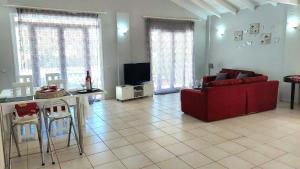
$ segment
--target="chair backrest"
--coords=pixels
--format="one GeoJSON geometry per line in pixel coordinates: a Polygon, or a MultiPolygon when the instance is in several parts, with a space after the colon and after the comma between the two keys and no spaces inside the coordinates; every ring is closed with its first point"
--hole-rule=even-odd
{"type": "Polygon", "coordinates": [[[17,119],[18,117],[31,116],[38,113],[38,107],[37,103],[33,102],[29,103],[27,103],[17,104],[15,105],[16,115],[17,119]]]}
{"type": "Polygon", "coordinates": [[[46,74],[46,83],[48,84],[49,81],[58,80],[62,79],[61,78],[59,73],[48,73],[50,74],[46,74]]]}
{"type": "Polygon", "coordinates": [[[13,96],[16,97],[31,96],[33,95],[33,83],[31,82],[21,83],[17,82],[12,84],[13,88],[13,96]]]}
{"type": "Polygon", "coordinates": [[[20,75],[22,76],[18,76],[17,81],[21,83],[24,83],[33,82],[33,78],[32,75],[20,75]]]}
{"type": "Polygon", "coordinates": [[[47,82],[48,87],[49,86],[54,85],[56,85],[58,88],[67,90],[67,84],[66,80],[51,80],[47,82]]]}
{"type": "Polygon", "coordinates": [[[66,111],[70,113],[71,112],[70,109],[69,105],[65,100],[61,99],[60,100],[50,101],[45,104],[44,104],[43,108],[43,112],[51,114],[52,113],[57,112],[66,111]]]}

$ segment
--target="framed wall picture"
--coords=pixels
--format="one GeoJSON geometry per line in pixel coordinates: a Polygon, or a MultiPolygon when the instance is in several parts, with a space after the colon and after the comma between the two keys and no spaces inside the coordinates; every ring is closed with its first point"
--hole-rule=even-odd
{"type": "Polygon", "coordinates": [[[243,39],[243,31],[235,31],[234,34],[234,40],[237,41],[242,41],[243,39]]]}
{"type": "Polygon", "coordinates": [[[250,26],[248,32],[250,34],[258,34],[260,31],[260,23],[254,23],[250,24],[250,26]]]}
{"type": "Polygon", "coordinates": [[[271,38],[272,40],[271,35],[271,33],[262,33],[261,36],[260,43],[263,45],[270,44],[271,42],[271,38]]]}

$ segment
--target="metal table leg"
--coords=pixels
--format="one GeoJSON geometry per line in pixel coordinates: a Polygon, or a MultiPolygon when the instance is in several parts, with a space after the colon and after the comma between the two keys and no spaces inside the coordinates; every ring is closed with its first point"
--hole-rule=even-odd
{"type": "Polygon", "coordinates": [[[290,108],[293,109],[294,109],[294,104],[295,90],[295,83],[292,83],[291,86],[291,97],[290,108]]]}
{"type": "Polygon", "coordinates": [[[82,128],[83,122],[82,124],[82,119],[81,115],[82,116],[80,108],[80,97],[76,97],[76,113],[77,117],[78,131],[78,136],[79,144],[81,152],[82,153],[84,153],[83,138],[83,133],[82,128]]]}

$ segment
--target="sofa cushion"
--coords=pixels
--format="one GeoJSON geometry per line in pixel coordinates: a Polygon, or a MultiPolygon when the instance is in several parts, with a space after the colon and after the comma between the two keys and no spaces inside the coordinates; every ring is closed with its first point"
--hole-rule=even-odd
{"type": "Polygon", "coordinates": [[[241,79],[226,79],[228,80],[223,80],[213,81],[209,83],[208,82],[208,87],[212,87],[223,86],[233,85],[240,84],[243,82],[241,79]]]}
{"type": "Polygon", "coordinates": [[[236,78],[237,79],[241,79],[249,77],[247,76],[249,75],[241,72],[239,72],[239,73],[236,78]]]}
{"type": "Polygon", "coordinates": [[[243,82],[246,83],[253,83],[260,82],[264,82],[268,80],[268,77],[266,76],[257,76],[255,77],[250,77],[242,79],[243,82]]]}
{"type": "Polygon", "coordinates": [[[227,73],[227,78],[230,79],[234,78],[234,73],[235,73],[233,69],[224,69],[224,68],[219,72],[222,73],[227,73]]]}
{"type": "Polygon", "coordinates": [[[256,73],[252,71],[242,70],[235,70],[234,75],[235,79],[237,77],[239,73],[247,74],[248,77],[253,77],[255,74],[256,73]]]}
{"type": "Polygon", "coordinates": [[[215,80],[226,80],[227,78],[227,73],[218,73],[216,76],[215,80]]]}
{"type": "Polygon", "coordinates": [[[249,78],[250,77],[253,77],[255,74],[255,72],[246,70],[230,69],[226,69],[224,68],[219,72],[223,73],[227,73],[228,74],[228,78],[233,79],[231,78],[236,78],[240,72],[244,74],[247,74],[249,78]]]}

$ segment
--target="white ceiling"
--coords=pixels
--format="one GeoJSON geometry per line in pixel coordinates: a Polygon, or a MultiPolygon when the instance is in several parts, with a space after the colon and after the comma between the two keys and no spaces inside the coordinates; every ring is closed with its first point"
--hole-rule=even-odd
{"type": "Polygon", "coordinates": [[[275,6],[280,3],[282,4],[295,5],[299,5],[299,0],[169,0],[198,16],[201,18],[206,19],[208,15],[209,16],[214,15],[218,17],[221,17],[221,15],[227,13],[231,13],[235,14],[239,12],[240,10],[245,9],[249,9],[254,10],[259,6],[266,4],[271,4],[275,6]]]}

